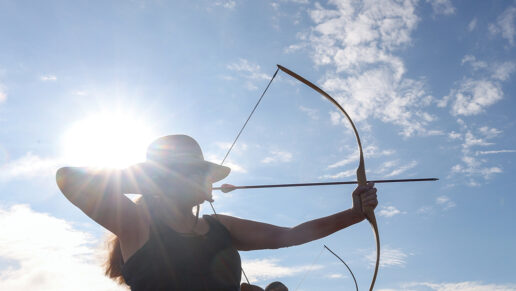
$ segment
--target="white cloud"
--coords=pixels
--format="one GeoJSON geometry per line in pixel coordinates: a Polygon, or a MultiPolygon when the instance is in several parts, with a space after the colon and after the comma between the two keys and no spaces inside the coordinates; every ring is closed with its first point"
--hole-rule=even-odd
{"type": "Polygon", "coordinates": [[[488,142],[480,138],[475,137],[469,130],[464,136],[464,142],[462,145],[464,149],[468,149],[475,146],[488,146],[493,144],[488,142]]]}
{"type": "Polygon", "coordinates": [[[440,14],[445,15],[450,15],[455,13],[455,8],[451,2],[450,0],[426,0],[427,3],[430,3],[435,14],[440,15],[440,14]]]}
{"type": "Polygon", "coordinates": [[[489,25],[489,31],[494,35],[501,34],[501,36],[507,40],[511,46],[514,45],[514,39],[516,35],[515,19],[516,17],[516,7],[510,6],[498,17],[496,23],[489,25]]]}
{"type": "Polygon", "coordinates": [[[448,136],[453,140],[457,140],[461,141],[462,152],[462,156],[460,156],[460,162],[451,167],[451,174],[462,174],[469,178],[467,184],[471,186],[476,186],[480,185],[480,181],[474,179],[481,176],[484,180],[489,179],[495,174],[504,172],[500,166],[488,166],[489,160],[485,158],[477,158],[481,155],[485,155],[516,152],[516,150],[506,149],[508,150],[494,150],[474,151],[475,148],[491,146],[495,144],[487,140],[492,139],[499,136],[502,132],[501,130],[487,126],[483,126],[474,131],[470,130],[459,118],[459,123],[463,128],[463,133],[451,132],[448,136]],[[484,137],[477,137],[473,132],[477,131],[484,137]]]}
{"type": "Polygon", "coordinates": [[[436,198],[436,203],[441,206],[444,210],[447,210],[456,206],[456,203],[452,201],[449,197],[443,195],[436,198]]]}
{"type": "Polygon", "coordinates": [[[474,70],[482,69],[483,68],[487,68],[488,66],[486,62],[477,60],[475,56],[471,55],[465,55],[462,60],[461,63],[462,65],[466,64],[470,64],[474,70]]]}
{"type": "Polygon", "coordinates": [[[486,126],[482,126],[484,127],[479,128],[480,133],[481,133],[487,138],[493,138],[497,136],[502,133],[502,131],[495,128],[490,128],[486,126]]]}
{"type": "Polygon", "coordinates": [[[318,265],[308,266],[310,265],[290,266],[282,266],[278,264],[279,260],[275,259],[256,259],[254,260],[243,260],[242,265],[245,270],[248,277],[251,282],[267,280],[275,278],[292,276],[308,271],[313,270],[322,269],[322,266],[318,265]]]}
{"type": "Polygon", "coordinates": [[[261,69],[259,65],[252,63],[245,59],[241,58],[236,62],[232,63],[227,66],[228,69],[232,71],[238,72],[242,74],[246,77],[250,79],[263,79],[267,80],[271,78],[266,74],[261,72],[261,69]]]}
{"type": "MultiPolygon", "coordinates": [[[[313,59],[316,65],[329,65],[334,68],[326,74],[322,82],[325,89],[331,91],[339,103],[344,104],[354,121],[362,121],[372,116],[381,120],[401,126],[403,135],[426,134],[430,115],[426,114],[422,109],[430,104],[431,97],[425,93],[425,85],[423,81],[405,78],[405,64],[394,52],[411,43],[411,34],[419,20],[415,13],[416,1],[407,0],[402,2],[390,0],[380,1],[329,1],[335,9],[327,9],[316,2],[314,10],[309,11],[311,19],[316,23],[306,40],[313,52],[313,59]]],[[[342,116],[331,113],[332,122],[336,124],[342,121],[342,116]]]]}
{"type": "MultiPolygon", "coordinates": [[[[404,267],[406,264],[406,260],[408,255],[404,253],[401,249],[395,249],[387,247],[383,247],[381,250],[381,254],[380,267],[384,268],[385,267],[404,267]]],[[[376,251],[375,251],[365,256],[373,267],[376,262],[376,251]]]]}
{"type": "Polygon", "coordinates": [[[461,134],[454,131],[453,131],[449,133],[448,136],[451,139],[457,139],[461,138],[462,135],[461,134]]]}
{"type": "Polygon", "coordinates": [[[319,177],[319,179],[338,179],[351,177],[356,175],[356,169],[349,169],[351,170],[342,171],[338,173],[334,174],[330,174],[324,175],[319,177]]]}
{"type": "Polygon", "coordinates": [[[476,28],[478,20],[476,19],[478,18],[474,18],[468,25],[468,30],[471,32],[476,28]]]}
{"type": "Polygon", "coordinates": [[[390,217],[392,217],[396,215],[402,213],[396,207],[392,206],[382,206],[380,211],[378,213],[379,216],[390,217]]]}
{"type": "MultiPolygon", "coordinates": [[[[249,90],[256,90],[259,88],[253,83],[257,80],[269,80],[271,77],[266,74],[261,72],[261,69],[259,65],[252,63],[245,59],[241,58],[236,62],[232,63],[227,66],[228,69],[237,73],[240,77],[245,79],[244,86],[249,90]]],[[[227,81],[233,79],[233,77],[226,77],[227,81]]]]}
{"type": "Polygon", "coordinates": [[[0,208],[0,224],[2,228],[0,235],[0,258],[7,260],[9,266],[0,271],[0,290],[17,290],[21,291],[38,290],[58,291],[73,290],[128,290],[121,287],[103,275],[103,271],[97,258],[99,251],[96,246],[97,242],[90,234],[75,229],[70,223],[43,213],[32,211],[28,205],[15,205],[8,209],[0,208]]]}
{"type": "Polygon", "coordinates": [[[516,71],[516,63],[509,61],[501,63],[496,62],[489,64],[487,62],[479,60],[473,55],[465,55],[460,63],[470,65],[474,74],[478,76],[474,78],[468,77],[456,83],[455,88],[451,89],[449,94],[436,102],[438,107],[445,107],[450,103],[452,106],[451,114],[455,115],[476,115],[484,112],[486,108],[494,104],[502,99],[504,95],[500,82],[509,80],[511,74],[516,71]]]}
{"type": "Polygon", "coordinates": [[[412,161],[407,164],[403,165],[400,167],[391,171],[390,173],[386,174],[386,177],[390,177],[398,175],[403,173],[413,168],[418,164],[417,161],[412,161]]]}
{"type": "Polygon", "coordinates": [[[76,90],[72,92],[73,95],[80,96],[86,96],[89,94],[87,93],[89,92],[80,90],[76,90]]]}
{"type": "Polygon", "coordinates": [[[234,9],[236,5],[236,1],[232,0],[228,0],[230,1],[218,1],[214,2],[214,5],[217,6],[222,7],[228,9],[234,9]]]}
{"type": "Polygon", "coordinates": [[[9,162],[5,164],[0,167],[0,181],[7,181],[18,178],[25,179],[39,177],[53,177],[59,166],[61,162],[55,159],[42,158],[29,152],[26,155],[16,160],[9,162]]]}
{"type": "Polygon", "coordinates": [[[516,153],[516,150],[492,150],[490,151],[478,151],[477,150],[476,155],[488,155],[492,154],[509,153],[516,153]]]}
{"type": "Polygon", "coordinates": [[[305,107],[303,106],[299,106],[299,109],[303,112],[307,114],[310,118],[314,120],[318,120],[319,118],[319,114],[318,110],[310,108],[305,107]]]}
{"type": "Polygon", "coordinates": [[[284,151],[271,151],[269,156],[263,159],[261,162],[266,164],[270,163],[274,163],[283,162],[281,163],[289,162],[291,161],[293,156],[292,153],[284,151]]]}
{"type": "Polygon", "coordinates": [[[40,77],[40,80],[43,81],[57,81],[57,77],[54,75],[44,75],[40,77]]]}
{"type": "Polygon", "coordinates": [[[508,80],[510,76],[516,69],[516,64],[513,62],[506,62],[499,64],[495,65],[492,69],[493,73],[492,77],[497,80],[504,81],[508,80]]]}
{"type": "Polygon", "coordinates": [[[325,276],[326,278],[335,279],[339,279],[344,277],[344,275],[336,273],[332,273],[334,274],[329,274],[325,276]]]}
{"type": "MultiPolygon", "coordinates": [[[[364,148],[363,149],[364,156],[366,156],[369,158],[373,158],[383,156],[388,156],[393,154],[395,150],[379,150],[377,146],[371,145],[364,148]]],[[[342,167],[354,162],[358,164],[359,158],[359,151],[357,148],[354,152],[349,155],[344,159],[332,164],[328,166],[329,169],[334,168],[342,167]]]]}
{"type": "MultiPolygon", "coordinates": [[[[444,98],[444,100],[454,99],[452,107],[452,114],[455,115],[466,115],[464,116],[475,115],[484,112],[485,108],[494,104],[503,98],[503,92],[499,83],[484,79],[482,80],[475,80],[467,78],[459,83],[459,88],[451,90],[449,95],[444,98]]],[[[442,107],[447,103],[445,102],[440,106],[442,107]]]]}
{"type": "Polygon", "coordinates": [[[466,281],[464,282],[438,283],[420,282],[404,284],[404,287],[408,287],[411,291],[415,287],[426,287],[420,290],[428,290],[429,287],[431,290],[440,291],[516,291],[516,284],[486,284],[481,282],[471,281],[466,281]]]}
{"type": "Polygon", "coordinates": [[[474,71],[485,70],[491,74],[485,76],[494,79],[492,80],[504,81],[508,80],[511,74],[516,71],[516,65],[514,62],[508,61],[501,63],[496,63],[488,64],[487,62],[479,60],[473,55],[465,55],[461,62],[462,65],[467,64],[471,65],[471,66],[474,71]]]}

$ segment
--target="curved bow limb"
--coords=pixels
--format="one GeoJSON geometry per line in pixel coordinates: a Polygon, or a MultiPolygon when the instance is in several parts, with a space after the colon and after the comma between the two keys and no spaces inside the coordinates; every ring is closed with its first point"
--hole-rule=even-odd
{"type": "MultiPolygon", "coordinates": [[[[360,186],[366,186],[367,182],[363,152],[361,142],[358,132],[351,118],[341,105],[332,97],[327,93],[311,82],[302,77],[296,73],[278,64],[277,67],[284,72],[318,92],[338,108],[344,114],[351,125],[355,135],[358,144],[360,157],[359,165],[356,172],[358,184],[360,186]]],[[[363,213],[371,225],[375,235],[377,255],[374,274],[369,290],[372,291],[374,287],[379,267],[380,253],[380,241],[377,223],[373,208],[367,207],[362,207],[363,213]]]]}

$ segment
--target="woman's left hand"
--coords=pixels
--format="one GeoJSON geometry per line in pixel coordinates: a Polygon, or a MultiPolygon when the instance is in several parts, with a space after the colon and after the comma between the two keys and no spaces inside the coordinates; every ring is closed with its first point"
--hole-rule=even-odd
{"type": "Polygon", "coordinates": [[[357,214],[363,219],[366,219],[362,209],[370,208],[374,209],[378,206],[377,193],[377,189],[374,187],[374,183],[370,182],[365,186],[358,186],[354,191],[352,195],[353,199],[353,205],[352,210],[357,214]]]}

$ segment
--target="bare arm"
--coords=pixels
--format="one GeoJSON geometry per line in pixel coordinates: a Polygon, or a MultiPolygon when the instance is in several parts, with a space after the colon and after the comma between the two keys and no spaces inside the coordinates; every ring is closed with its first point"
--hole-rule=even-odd
{"type": "Polygon", "coordinates": [[[133,183],[128,182],[129,178],[123,170],[114,170],[83,168],[64,167],[58,170],[56,176],[57,183],[64,196],[87,215],[98,223],[118,236],[123,236],[139,228],[142,223],[142,213],[136,205],[122,193],[138,193],[130,188],[135,188],[133,183]]]}
{"type": "Polygon", "coordinates": [[[240,250],[274,249],[302,244],[325,237],[342,229],[362,221],[365,217],[361,210],[360,203],[376,207],[377,203],[376,196],[376,189],[371,186],[365,187],[357,187],[353,194],[354,205],[350,209],[328,216],[308,221],[292,228],[284,227],[222,215],[217,215],[222,223],[228,228],[232,236],[235,247],[240,250]]]}

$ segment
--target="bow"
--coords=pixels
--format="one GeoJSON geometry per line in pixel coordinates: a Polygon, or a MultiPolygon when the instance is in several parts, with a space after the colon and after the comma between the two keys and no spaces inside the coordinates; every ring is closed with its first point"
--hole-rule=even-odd
{"type": "MultiPolygon", "coordinates": [[[[323,96],[333,104],[344,114],[351,125],[356,138],[359,150],[359,164],[356,173],[358,184],[360,186],[366,186],[367,182],[363,152],[360,138],[357,130],[351,118],[341,105],[332,97],[327,93],[311,82],[302,77],[296,73],[280,65],[277,65],[279,69],[311,88],[323,96]]],[[[378,228],[373,208],[367,207],[362,207],[363,212],[370,223],[374,233],[376,242],[376,259],[375,268],[371,284],[369,290],[373,290],[377,275],[379,266],[380,254],[380,242],[378,228]]]]}
{"type": "MultiPolygon", "coordinates": [[[[228,156],[249,120],[261,101],[267,90],[276,76],[279,70],[282,71],[313,89],[323,96],[333,104],[344,114],[351,125],[355,135],[358,145],[360,157],[358,167],[356,173],[358,186],[366,186],[367,182],[363,153],[361,142],[358,132],[352,120],[348,114],[338,102],[328,94],[317,86],[294,72],[280,65],[277,65],[278,68],[269,82],[258,101],[252,110],[251,113],[240,130],[225,156],[221,163],[221,166],[228,156]]],[[[369,290],[372,291],[375,283],[379,267],[380,251],[380,244],[378,228],[373,208],[360,206],[365,216],[371,225],[375,235],[377,255],[374,274],[369,290]]],[[[212,209],[216,215],[215,210],[210,202],[212,209]]],[[[247,280],[247,277],[242,268],[243,273],[247,280]]]]}

